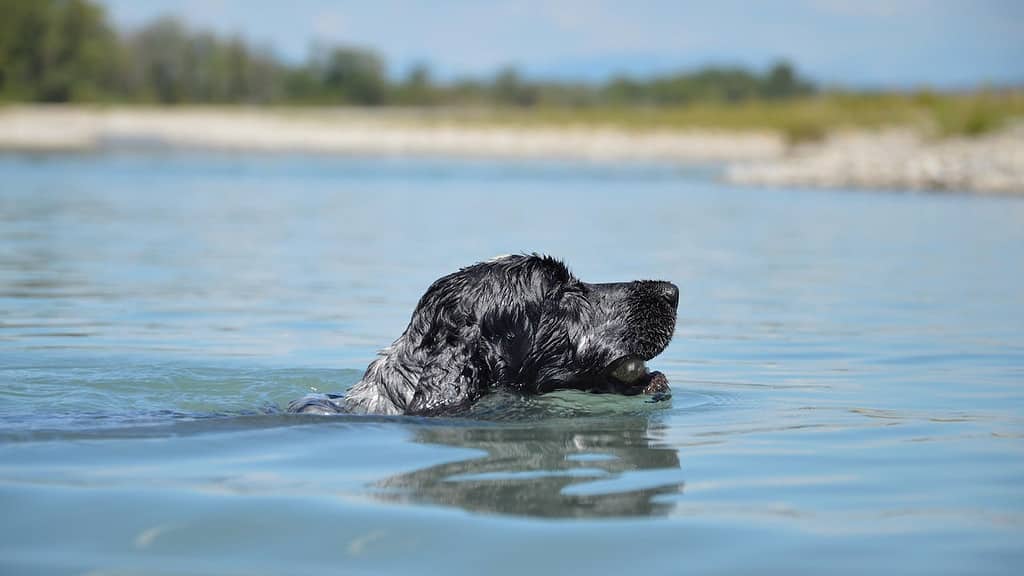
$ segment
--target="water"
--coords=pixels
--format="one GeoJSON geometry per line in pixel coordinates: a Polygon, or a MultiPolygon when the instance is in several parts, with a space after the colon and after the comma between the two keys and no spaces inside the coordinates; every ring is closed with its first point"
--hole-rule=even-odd
{"type": "Polygon", "coordinates": [[[319,574],[330,572],[561,573],[1014,573],[1024,561],[1024,202],[1005,198],[726,187],[715,180],[715,168],[316,157],[142,151],[0,159],[0,574],[319,574]],[[543,251],[564,258],[582,279],[593,282],[651,278],[672,280],[682,288],[676,340],[650,365],[668,374],[675,395],[670,403],[568,392],[533,399],[490,397],[464,419],[304,417],[280,414],[287,401],[312,391],[340,391],[355,381],[376,350],[400,334],[419,295],[434,278],[474,261],[518,251],[543,251]]]}

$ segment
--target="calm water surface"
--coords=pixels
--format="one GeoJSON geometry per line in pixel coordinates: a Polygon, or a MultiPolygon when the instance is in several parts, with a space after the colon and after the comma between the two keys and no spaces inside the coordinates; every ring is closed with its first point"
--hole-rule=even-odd
{"type": "Polygon", "coordinates": [[[0,156],[0,574],[286,574],[440,572],[448,574],[610,573],[1017,574],[1024,560],[1024,202],[1015,199],[728,187],[714,181],[714,169],[144,152],[52,157],[0,156]],[[312,391],[338,391],[355,382],[376,351],[400,334],[418,297],[433,279],[479,259],[519,251],[542,251],[564,258],[581,278],[593,282],[651,278],[673,280],[682,290],[676,340],[651,365],[669,375],[675,395],[670,403],[566,392],[533,399],[490,397],[463,420],[283,416],[286,401],[312,391]]]}

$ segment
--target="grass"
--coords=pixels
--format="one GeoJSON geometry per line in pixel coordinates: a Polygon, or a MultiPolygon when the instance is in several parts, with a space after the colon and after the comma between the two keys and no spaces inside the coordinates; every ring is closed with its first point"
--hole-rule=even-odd
{"type": "Polygon", "coordinates": [[[891,127],[908,127],[936,137],[977,136],[999,129],[1014,119],[1024,118],[1024,90],[957,94],[917,93],[828,93],[805,99],[782,101],[756,101],[741,103],[705,103],[672,107],[553,107],[473,109],[445,109],[429,110],[416,117],[421,120],[526,127],[561,126],[604,126],[640,130],[673,129],[712,129],[732,131],[764,130],[780,133],[791,143],[820,140],[833,131],[841,129],[877,129],[891,127]]]}
{"type": "MultiPolygon", "coordinates": [[[[697,129],[731,131],[767,131],[779,133],[791,144],[821,140],[832,132],[844,129],[878,129],[892,127],[906,127],[935,138],[980,136],[997,130],[1016,120],[1024,120],[1024,89],[963,93],[852,93],[830,92],[807,98],[777,101],[753,101],[738,103],[700,103],[682,106],[589,106],[561,107],[542,105],[531,107],[444,107],[410,108],[393,107],[335,108],[293,106],[264,108],[226,105],[184,107],[207,110],[269,112],[289,117],[320,118],[337,115],[377,119],[416,126],[436,124],[538,128],[561,127],[611,127],[636,131],[697,129]]],[[[125,106],[117,104],[94,104],[85,106],[99,108],[125,106]]]]}

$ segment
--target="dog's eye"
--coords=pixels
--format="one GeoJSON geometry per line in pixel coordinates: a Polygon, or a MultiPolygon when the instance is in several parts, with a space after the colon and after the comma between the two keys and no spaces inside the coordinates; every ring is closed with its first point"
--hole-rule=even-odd
{"type": "Polygon", "coordinates": [[[619,363],[610,374],[614,378],[624,383],[632,383],[643,377],[646,373],[646,367],[643,361],[637,358],[627,358],[619,363]]]}

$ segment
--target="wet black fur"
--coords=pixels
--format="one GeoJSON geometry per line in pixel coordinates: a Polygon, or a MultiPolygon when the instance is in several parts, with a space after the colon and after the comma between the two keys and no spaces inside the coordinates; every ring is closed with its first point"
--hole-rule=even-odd
{"type": "Polygon", "coordinates": [[[621,358],[629,356],[650,360],[667,346],[674,332],[678,291],[672,283],[652,281],[602,284],[588,284],[577,280],[561,262],[551,257],[535,255],[513,255],[471,265],[434,282],[420,300],[404,333],[370,365],[361,380],[342,397],[310,397],[291,404],[290,411],[319,413],[432,414],[450,413],[470,404],[494,388],[504,387],[527,393],[540,393],[566,388],[609,391],[608,367],[621,358]]]}

